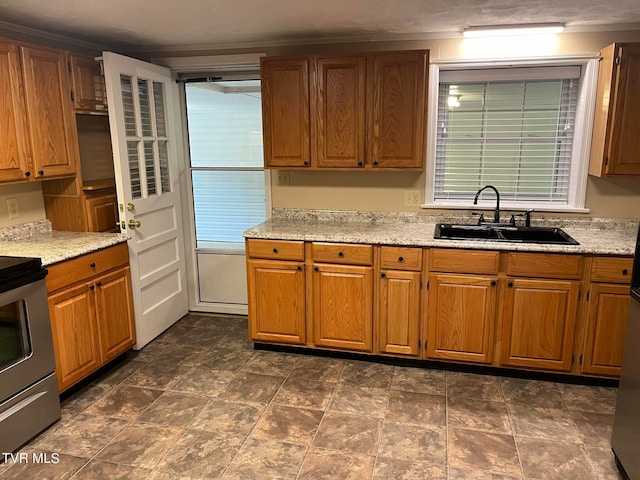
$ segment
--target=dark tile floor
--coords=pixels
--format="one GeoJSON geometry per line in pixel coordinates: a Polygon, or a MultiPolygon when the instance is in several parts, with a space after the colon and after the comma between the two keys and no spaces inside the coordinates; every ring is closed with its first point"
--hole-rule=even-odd
{"type": "Polygon", "coordinates": [[[63,402],[61,421],[35,439],[21,451],[59,454],[58,464],[8,463],[0,465],[0,479],[138,479],[165,480],[198,478],[251,479],[452,479],[559,479],[563,480],[618,479],[609,444],[616,394],[615,389],[392,366],[365,362],[253,350],[247,339],[246,318],[188,315],[140,352],[131,352],[125,360],[63,402]]]}

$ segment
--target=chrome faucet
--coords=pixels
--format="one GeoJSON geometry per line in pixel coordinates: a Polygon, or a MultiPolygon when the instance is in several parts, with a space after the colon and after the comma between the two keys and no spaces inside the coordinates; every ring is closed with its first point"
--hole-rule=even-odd
{"type": "Polygon", "coordinates": [[[473,203],[475,205],[477,205],[480,194],[486,189],[491,189],[495,191],[496,197],[496,206],[494,214],[494,223],[500,223],[500,196],[497,188],[491,185],[487,185],[478,190],[475,196],[473,203]]]}

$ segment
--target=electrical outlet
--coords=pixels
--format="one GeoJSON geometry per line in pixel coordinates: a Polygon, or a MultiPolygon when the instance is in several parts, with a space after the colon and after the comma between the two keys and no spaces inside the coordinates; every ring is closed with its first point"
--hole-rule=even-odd
{"type": "Polygon", "coordinates": [[[13,197],[7,199],[7,205],[8,215],[9,219],[11,219],[19,217],[19,210],[17,198],[13,197]]]}
{"type": "Polygon", "coordinates": [[[289,185],[290,183],[290,172],[288,171],[278,171],[278,177],[277,177],[279,186],[280,185],[289,185]]]}
{"type": "Polygon", "coordinates": [[[404,194],[404,206],[420,206],[420,202],[421,192],[419,191],[415,191],[411,190],[413,191],[405,191],[404,194]]]}

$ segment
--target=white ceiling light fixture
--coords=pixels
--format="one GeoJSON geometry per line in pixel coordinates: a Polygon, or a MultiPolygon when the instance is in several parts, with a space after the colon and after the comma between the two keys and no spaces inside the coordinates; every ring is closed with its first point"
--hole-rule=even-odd
{"type": "Polygon", "coordinates": [[[534,35],[560,33],[564,30],[564,23],[536,23],[534,24],[495,25],[491,26],[472,26],[464,28],[463,33],[463,37],[483,37],[502,36],[525,35],[534,35]]]}

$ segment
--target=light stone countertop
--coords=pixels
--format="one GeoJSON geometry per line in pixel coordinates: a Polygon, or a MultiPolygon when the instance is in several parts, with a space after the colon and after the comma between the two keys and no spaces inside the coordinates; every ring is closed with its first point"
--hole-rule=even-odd
{"type": "Polygon", "coordinates": [[[0,256],[16,256],[41,258],[43,266],[49,265],[127,241],[126,235],[115,233],[103,233],[56,231],[51,230],[50,222],[47,220],[13,227],[0,228],[0,256]]]}
{"type": "Polygon", "coordinates": [[[638,226],[638,220],[610,219],[592,219],[584,220],[537,218],[532,224],[560,227],[577,241],[580,245],[562,245],[462,240],[441,240],[433,239],[436,223],[459,223],[472,224],[469,216],[442,216],[407,214],[379,214],[368,212],[338,212],[333,216],[327,212],[284,210],[274,210],[274,217],[243,232],[245,238],[291,240],[409,246],[499,250],[508,251],[553,252],[580,254],[633,256],[638,226]]]}

